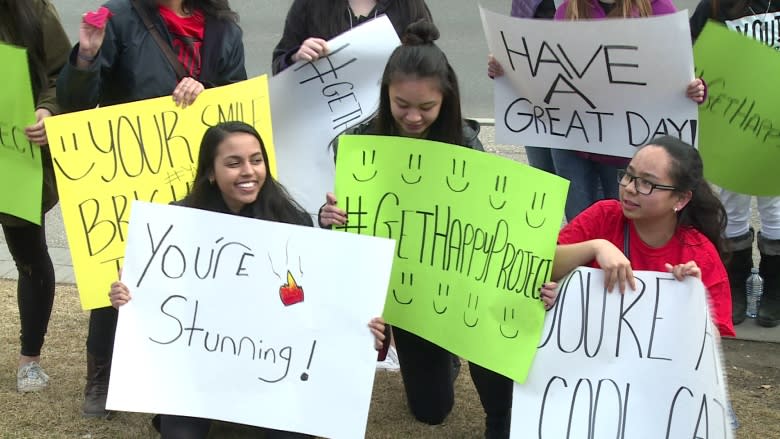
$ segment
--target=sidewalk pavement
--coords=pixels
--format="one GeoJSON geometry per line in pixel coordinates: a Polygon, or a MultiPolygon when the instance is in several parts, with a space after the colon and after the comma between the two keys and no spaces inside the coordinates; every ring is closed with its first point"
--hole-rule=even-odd
{"type": "MultiPolygon", "coordinates": [[[[54,265],[56,284],[76,284],[70,254],[65,237],[61,214],[58,205],[48,213],[46,218],[47,238],[50,254],[54,265]]],[[[737,339],[766,342],[780,343],[780,326],[773,328],[761,328],[753,319],[749,319],[736,327],[737,339]]],[[[527,159],[523,148],[506,145],[497,145],[494,141],[494,130],[492,126],[483,126],[480,137],[487,151],[527,164],[527,159]]],[[[0,279],[17,279],[17,271],[11,256],[5,244],[4,236],[0,235],[0,279]]],[[[754,214],[753,225],[757,229],[757,219],[754,214]]]]}

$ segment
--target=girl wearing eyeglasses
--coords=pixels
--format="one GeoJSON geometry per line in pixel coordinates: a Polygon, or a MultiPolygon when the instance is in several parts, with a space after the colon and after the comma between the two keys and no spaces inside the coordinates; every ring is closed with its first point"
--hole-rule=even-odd
{"type": "MultiPolygon", "coordinates": [[[[604,270],[607,290],[612,292],[616,285],[622,293],[628,287],[636,288],[632,270],[669,271],[679,280],[691,276],[701,279],[708,291],[713,319],[722,336],[735,336],[731,316],[731,298],[728,278],[720,256],[726,251],[723,235],[726,221],[726,213],[720,201],[703,177],[703,166],[698,150],[676,138],[665,136],[657,138],[637,151],[625,170],[618,174],[619,200],[603,200],[595,203],[574,218],[560,232],[553,267],[552,279],[557,281],[576,267],[584,265],[604,270]]],[[[549,282],[542,287],[546,295],[557,286],[555,282],[549,282]]]]}

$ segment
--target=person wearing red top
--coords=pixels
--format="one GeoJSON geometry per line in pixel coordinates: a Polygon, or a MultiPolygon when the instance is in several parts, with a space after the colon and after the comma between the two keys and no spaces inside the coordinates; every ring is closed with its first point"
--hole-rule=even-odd
{"type": "Polygon", "coordinates": [[[196,78],[200,77],[201,69],[201,48],[203,44],[205,27],[205,16],[202,11],[195,9],[187,16],[180,16],[173,10],[160,4],[158,8],[160,15],[169,31],[172,41],[172,46],[181,63],[189,73],[191,77],[196,78]]]}
{"type": "MultiPolygon", "coordinates": [[[[726,251],[723,236],[726,215],[723,206],[703,177],[703,167],[700,155],[695,148],[673,137],[665,136],[656,139],[636,152],[626,170],[618,173],[620,200],[603,200],[592,205],[576,217],[560,231],[553,267],[552,279],[556,282],[577,266],[585,265],[603,269],[608,291],[612,291],[616,284],[622,293],[627,285],[636,288],[632,270],[669,271],[680,281],[686,276],[698,277],[707,288],[713,320],[722,336],[735,336],[731,315],[731,294],[727,274],[720,255],[726,251]]],[[[557,288],[555,282],[549,282],[542,287],[547,290],[557,288]]]]}

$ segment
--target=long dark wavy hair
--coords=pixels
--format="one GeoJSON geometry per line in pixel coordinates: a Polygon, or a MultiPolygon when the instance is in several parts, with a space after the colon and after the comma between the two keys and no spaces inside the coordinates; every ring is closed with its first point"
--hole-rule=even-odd
{"type": "Polygon", "coordinates": [[[669,136],[663,136],[654,139],[647,144],[661,147],[671,156],[671,168],[669,172],[674,186],[678,188],[677,192],[682,193],[691,191],[692,197],[685,207],[678,212],[678,227],[692,227],[698,230],[713,243],[721,256],[727,258],[729,251],[724,235],[727,219],[726,211],[720,200],[703,176],[703,162],[697,149],[675,137],[669,136]]]}
{"type": "Polygon", "coordinates": [[[14,29],[4,29],[13,37],[11,43],[21,46],[27,49],[29,68],[34,97],[36,101],[39,93],[48,86],[48,78],[46,68],[46,57],[41,19],[38,15],[35,3],[40,0],[0,0],[0,15],[13,18],[9,22],[14,23],[14,29]]]}
{"type": "Polygon", "coordinates": [[[248,208],[251,216],[258,219],[301,225],[311,225],[311,219],[304,209],[293,200],[282,185],[271,176],[267,152],[263,141],[260,135],[252,126],[242,122],[225,122],[209,128],[205,133],[201,143],[196,174],[190,194],[182,200],[182,205],[211,211],[224,212],[226,207],[220,190],[217,184],[210,181],[210,177],[214,174],[214,165],[219,145],[229,136],[236,133],[245,133],[254,136],[260,144],[266,173],[265,181],[260,190],[254,202],[244,207],[243,212],[248,208]]]}
{"type": "Polygon", "coordinates": [[[410,78],[426,79],[433,78],[438,82],[443,98],[439,115],[429,129],[427,139],[458,145],[465,145],[458,80],[443,51],[434,43],[439,37],[439,31],[432,22],[421,20],[410,25],[402,36],[402,45],[394,50],[385,67],[380,90],[380,101],[374,129],[378,135],[399,135],[399,131],[391,111],[389,92],[389,85],[395,81],[410,78]]]}

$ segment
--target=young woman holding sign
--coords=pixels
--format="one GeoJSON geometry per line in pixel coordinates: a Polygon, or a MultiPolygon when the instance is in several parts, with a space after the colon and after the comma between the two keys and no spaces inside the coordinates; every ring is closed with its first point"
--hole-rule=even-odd
{"type": "MultiPolygon", "coordinates": [[[[200,148],[197,170],[191,193],[177,204],[184,206],[227,214],[312,227],[311,217],[287,194],[285,189],[271,176],[266,149],[258,132],[251,126],[242,122],[227,122],[208,129],[204,135],[200,148]]],[[[195,439],[207,437],[212,421],[207,419],[160,414],[157,425],[164,439],[195,439]]],[[[132,298],[128,289],[120,280],[112,284],[109,295],[112,305],[117,308],[127,303],[132,298]]],[[[385,337],[385,324],[381,318],[374,318],[368,326],[375,338],[375,349],[382,348],[385,337]]],[[[276,439],[306,438],[311,436],[298,433],[266,430],[264,437],[276,439]]]]}
{"type": "Polygon", "coordinates": [[[421,19],[432,21],[431,14],[424,0],[295,0],[289,9],[282,36],[273,52],[272,70],[274,75],[279,73],[298,61],[313,61],[328,53],[327,41],[379,15],[386,14],[399,35],[405,30],[408,25],[421,19]]]}
{"type": "MultiPolygon", "coordinates": [[[[553,267],[552,279],[556,282],[577,266],[586,265],[604,270],[607,289],[612,291],[616,285],[622,293],[628,287],[636,288],[632,270],[670,271],[678,280],[690,275],[701,279],[707,289],[712,317],[721,335],[730,337],[735,335],[731,319],[731,297],[728,279],[721,258],[726,250],[723,235],[726,219],[726,211],[703,176],[703,167],[700,155],[696,149],[676,138],[664,136],[639,149],[625,170],[618,171],[619,200],[604,200],[597,202],[585,210],[560,231],[553,267]]],[[[542,288],[549,294],[558,286],[551,281],[542,288]]]]}
{"type": "MultiPolygon", "coordinates": [[[[618,197],[618,188],[616,177],[618,169],[625,166],[629,160],[620,157],[558,149],[553,149],[552,156],[557,174],[569,180],[570,184],[566,207],[566,219],[571,220],[591,204],[600,199],[613,199],[618,197]]],[[[566,0],[558,8],[555,15],[555,20],[567,20],[646,17],[673,13],[677,10],[671,0],[610,0],[606,1],[584,0],[566,0]]],[[[701,103],[705,95],[704,84],[700,79],[696,79],[688,85],[687,94],[694,102],[701,103]]]]}
{"type": "MultiPolygon", "coordinates": [[[[780,27],[777,21],[780,16],[780,0],[741,0],[725,3],[721,6],[717,0],[703,0],[697,7],[690,20],[692,36],[695,41],[708,19],[716,20],[727,25],[730,29],[738,31],[780,51],[780,27]]],[[[744,321],[746,317],[746,282],[753,266],[753,246],[754,234],[750,225],[752,196],[719,189],[719,196],[726,209],[728,218],[725,235],[731,245],[732,253],[726,264],[731,286],[733,311],[732,318],[735,325],[744,321]]],[[[757,320],[761,326],[774,327],[780,324],[780,196],[766,197],[758,196],[757,203],[761,224],[761,230],[758,234],[758,246],[760,257],[759,271],[764,280],[764,288],[760,303],[757,320]]],[[[712,74],[717,75],[717,72],[706,72],[712,74]]]]}
{"type": "MultiPolygon", "coordinates": [[[[445,55],[433,42],[440,36],[437,29],[431,22],[421,21],[410,26],[402,37],[403,44],[393,52],[385,68],[380,91],[380,104],[377,116],[371,123],[358,129],[356,133],[419,138],[448,143],[459,146],[482,150],[476,131],[462,120],[457,78],[445,55]]],[[[459,369],[453,366],[458,358],[444,349],[416,335],[396,327],[393,331],[401,367],[402,377],[410,410],[417,420],[432,425],[441,424],[452,409],[454,401],[453,383],[459,369]]],[[[512,380],[470,362],[469,370],[486,414],[485,438],[508,438],[512,397],[512,380]]],[[[346,212],[338,208],[335,195],[328,193],[326,203],[319,211],[320,226],[344,225],[347,220],[346,212]]]]}
{"type": "MultiPolygon", "coordinates": [[[[727,251],[723,235],[727,213],[703,175],[703,167],[700,155],[696,149],[676,138],[665,136],[656,139],[636,152],[627,168],[618,172],[619,200],[602,200],[587,208],[562,229],[559,235],[552,275],[553,281],[559,280],[577,266],[586,265],[604,270],[607,290],[613,292],[615,285],[622,293],[628,287],[636,289],[632,270],[669,271],[680,281],[686,276],[693,276],[701,280],[707,290],[711,317],[721,336],[735,337],[731,316],[731,296],[728,279],[721,258],[727,251]]],[[[543,296],[556,296],[557,282],[547,282],[542,288],[543,296]]],[[[728,411],[732,427],[737,428],[739,424],[729,401],[728,411]]]]}
{"type": "MultiPolygon", "coordinates": [[[[27,141],[41,154],[43,170],[43,185],[41,222],[40,226],[10,215],[0,214],[0,221],[8,248],[18,269],[18,281],[17,294],[21,328],[20,334],[21,346],[17,374],[17,391],[22,392],[40,391],[47,386],[49,378],[40,365],[41,352],[53,304],[55,291],[55,275],[46,242],[43,214],[53,207],[58,200],[47,136],[43,119],[59,112],[55,97],[55,86],[56,76],[67,59],[69,43],[53,5],[47,0],[0,0],[0,42],[26,48],[35,109],[36,123],[26,128],[24,133],[27,141]]],[[[12,83],[3,87],[22,87],[12,83]]]]}
{"type": "MultiPolygon", "coordinates": [[[[204,88],[228,84],[246,79],[242,33],[237,24],[237,15],[230,9],[226,0],[112,0],[106,3],[101,20],[85,19],[79,28],[79,42],[72,50],[69,61],[63,69],[57,83],[57,98],[64,110],[75,111],[170,95],[178,105],[185,107],[193,103],[204,88]]],[[[82,414],[89,417],[104,417],[109,415],[105,407],[117,313],[115,309],[108,307],[91,311],[87,348],[87,381],[84,392],[85,398],[82,414]]]]}

